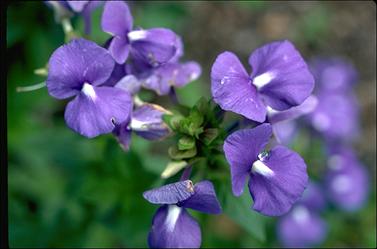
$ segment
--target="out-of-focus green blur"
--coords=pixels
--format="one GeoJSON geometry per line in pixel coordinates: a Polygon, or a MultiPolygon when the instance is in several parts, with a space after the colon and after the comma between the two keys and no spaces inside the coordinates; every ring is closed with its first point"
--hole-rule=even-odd
{"type": "MultiPolygon", "coordinates": [[[[57,100],[49,96],[45,88],[33,92],[17,93],[16,87],[43,82],[44,78],[33,74],[34,69],[44,67],[53,51],[65,42],[62,27],[55,22],[52,10],[42,2],[19,2],[10,4],[7,10],[7,85],[8,123],[9,241],[11,247],[145,247],[152,217],[157,207],[145,201],[141,192],[163,183],[159,176],[168,161],[167,150],[168,142],[150,142],[134,136],[130,152],[124,153],[110,134],[93,139],[87,139],[71,131],[64,123],[64,108],[67,101],[57,100]]],[[[171,28],[182,37],[185,47],[185,59],[198,61],[202,66],[203,72],[200,79],[177,91],[183,103],[191,105],[202,96],[210,98],[210,68],[217,55],[226,50],[236,52],[245,63],[252,50],[272,40],[289,39],[296,45],[306,59],[316,55],[341,56],[352,61],[359,72],[359,81],[355,89],[361,108],[361,139],[354,143],[357,154],[370,173],[371,189],[368,203],[358,212],[350,214],[337,210],[324,214],[329,226],[329,233],[322,247],[357,246],[376,247],[376,169],[376,94],[376,5],[372,2],[243,2],[134,2],[130,4],[135,26],[171,28]]],[[[213,216],[195,213],[202,229],[203,247],[243,247],[278,246],[274,219],[268,219],[259,236],[235,223],[225,215],[213,216]]],[[[91,39],[101,44],[111,37],[100,29],[101,6],[93,14],[93,23],[91,39]]],[[[83,21],[77,16],[73,18],[73,27],[83,31],[83,21]]],[[[309,153],[305,159],[309,167],[311,162],[316,160],[316,153],[309,153]]],[[[158,103],[168,108],[171,102],[164,96],[158,103]]],[[[320,149],[313,143],[313,151],[320,149]]]]}

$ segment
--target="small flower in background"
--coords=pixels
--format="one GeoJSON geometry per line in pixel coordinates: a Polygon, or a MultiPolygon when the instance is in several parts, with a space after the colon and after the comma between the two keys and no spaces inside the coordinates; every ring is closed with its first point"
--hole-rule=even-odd
{"type": "Polygon", "coordinates": [[[259,122],[265,122],[268,106],[279,111],[286,110],[293,106],[299,105],[309,96],[313,89],[314,85],[314,80],[305,62],[299,53],[289,41],[282,41],[268,44],[254,51],[249,58],[249,63],[253,69],[252,74],[249,76],[239,60],[232,52],[225,52],[219,55],[212,67],[211,76],[211,89],[214,100],[222,109],[240,114],[249,119],[259,122]]]}
{"type": "Polygon", "coordinates": [[[296,153],[283,146],[276,146],[268,152],[264,150],[272,134],[272,128],[270,124],[263,124],[251,129],[246,129],[237,131],[228,136],[224,143],[224,150],[225,156],[230,166],[233,195],[238,196],[242,194],[247,177],[250,177],[249,184],[249,190],[254,202],[253,209],[265,215],[274,216],[278,216],[288,212],[291,207],[301,196],[308,182],[308,177],[304,160],[296,153]]]}
{"type": "Polygon", "coordinates": [[[325,91],[327,92],[332,91],[336,92],[353,90],[352,89],[357,82],[358,76],[357,72],[353,65],[345,60],[340,58],[334,57],[327,58],[325,57],[311,59],[309,64],[311,72],[312,72],[316,82],[316,87],[320,91],[325,91]]]}
{"type": "Polygon", "coordinates": [[[326,203],[323,191],[317,183],[310,182],[304,192],[303,196],[292,209],[289,213],[282,217],[280,219],[277,225],[277,230],[278,238],[285,247],[305,247],[317,245],[325,240],[327,233],[327,223],[319,216],[318,212],[324,209],[326,203]]]}
{"type": "Polygon", "coordinates": [[[183,55],[183,44],[181,38],[177,35],[177,43],[176,45],[177,49],[175,54],[168,62],[158,66],[152,66],[141,61],[135,60],[128,64],[127,65],[127,71],[129,74],[133,74],[140,80],[143,87],[155,91],[159,95],[166,95],[171,93],[173,87],[182,87],[191,82],[197,79],[201,74],[201,68],[199,64],[194,61],[190,61],[181,63],[179,60],[183,55]]]}
{"type": "Polygon", "coordinates": [[[124,150],[128,150],[130,145],[132,131],[138,135],[146,139],[151,140],[159,140],[164,138],[170,134],[170,130],[168,126],[163,122],[162,118],[163,114],[171,113],[160,106],[153,104],[144,104],[139,107],[133,111],[129,119],[120,124],[117,124],[113,132],[117,138],[121,146],[124,150]]]}
{"type": "Polygon", "coordinates": [[[335,93],[331,92],[321,92],[317,94],[318,104],[316,108],[308,117],[308,119],[314,129],[318,131],[327,140],[339,140],[346,141],[351,140],[357,137],[359,133],[359,124],[358,120],[359,114],[359,110],[357,100],[353,93],[349,92],[348,93],[344,92],[335,93]]]}
{"type": "Polygon", "coordinates": [[[177,35],[171,30],[163,28],[154,28],[146,30],[132,30],[133,24],[133,19],[127,4],[122,1],[108,1],[105,4],[101,22],[102,30],[114,36],[109,46],[109,50],[115,61],[120,64],[124,63],[128,57],[129,53],[131,53],[133,59],[142,61],[153,66],[169,61],[176,54],[177,35]]]}
{"type": "Polygon", "coordinates": [[[367,199],[369,191],[369,180],[367,171],[357,158],[351,148],[337,147],[331,149],[330,155],[328,161],[328,171],[325,177],[326,188],[326,192],[329,200],[339,208],[346,211],[355,211],[361,208],[365,203],[367,199]]]}
{"type": "Polygon", "coordinates": [[[211,214],[218,214],[222,212],[219,202],[218,202],[214,188],[211,182],[206,180],[199,182],[195,185],[189,180],[185,180],[160,187],[143,193],[145,199],[154,204],[158,204],[162,205],[157,211],[153,218],[152,227],[149,233],[148,240],[149,247],[154,248],[199,248],[201,244],[201,233],[199,224],[196,221],[185,209],[188,208],[198,211],[211,214]]]}
{"type": "Polygon", "coordinates": [[[110,76],[115,63],[106,49],[99,47],[96,43],[83,39],[78,39],[72,41],[66,45],[60,47],[51,55],[48,65],[48,74],[46,82],[47,88],[50,95],[58,99],[64,99],[75,96],[73,100],[68,103],[65,112],[65,119],[67,124],[70,128],[84,136],[91,138],[103,134],[112,132],[114,128],[114,122],[122,122],[128,119],[132,109],[132,98],[128,92],[118,88],[101,86],[110,76]]]}
{"type": "Polygon", "coordinates": [[[72,17],[73,13],[71,12],[79,13],[84,19],[84,30],[85,34],[91,34],[91,15],[94,10],[102,5],[104,1],[96,1],[92,0],[90,1],[45,1],[45,3],[53,8],[55,16],[55,22],[61,23],[64,19],[72,17]]]}
{"type": "Polygon", "coordinates": [[[100,6],[105,2],[101,1],[89,0],[91,1],[66,1],[73,11],[79,13],[83,16],[84,20],[84,30],[85,34],[90,34],[91,32],[91,13],[98,7],[100,6]]]}
{"type": "Polygon", "coordinates": [[[312,127],[320,133],[328,141],[334,140],[347,141],[351,140],[357,137],[359,133],[359,109],[357,99],[353,91],[353,87],[357,81],[357,73],[351,64],[337,58],[324,58],[320,59],[314,59],[311,65],[311,69],[318,85],[316,85],[315,94],[318,100],[318,104],[314,111],[308,116],[308,120],[312,127]]]}

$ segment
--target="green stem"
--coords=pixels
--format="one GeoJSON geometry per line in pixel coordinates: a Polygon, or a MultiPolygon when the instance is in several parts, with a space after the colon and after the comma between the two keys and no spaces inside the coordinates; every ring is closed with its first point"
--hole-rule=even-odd
{"type": "Polygon", "coordinates": [[[22,87],[17,87],[16,90],[18,92],[27,92],[37,90],[42,88],[46,86],[46,83],[44,82],[42,82],[34,85],[22,87]]]}

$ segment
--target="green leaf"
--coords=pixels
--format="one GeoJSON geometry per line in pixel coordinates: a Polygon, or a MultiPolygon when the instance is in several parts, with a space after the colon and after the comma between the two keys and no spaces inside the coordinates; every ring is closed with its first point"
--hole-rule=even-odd
{"type": "Polygon", "coordinates": [[[162,118],[163,118],[163,120],[171,129],[175,131],[180,129],[179,128],[182,126],[182,121],[185,119],[182,116],[178,115],[176,115],[164,114],[162,118]]]}
{"type": "Polygon", "coordinates": [[[201,97],[197,102],[195,105],[195,107],[202,115],[206,115],[207,111],[208,113],[209,108],[209,104],[206,98],[205,97],[201,97]]]}
{"type": "Polygon", "coordinates": [[[190,114],[188,118],[187,118],[191,124],[195,127],[199,127],[203,124],[204,118],[202,114],[195,108],[193,108],[190,112],[190,114]]]}
{"type": "Polygon", "coordinates": [[[173,159],[179,160],[181,159],[190,158],[194,157],[197,153],[196,147],[191,148],[193,149],[183,150],[179,150],[177,146],[171,146],[170,148],[169,146],[168,152],[169,156],[173,159]]]}
{"type": "Polygon", "coordinates": [[[226,196],[226,201],[224,211],[225,215],[226,214],[234,221],[241,226],[251,235],[262,242],[264,242],[266,238],[266,223],[268,218],[262,215],[251,209],[252,204],[252,200],[248,192],[247,187],[245,187],[243,195],[239,197],[234,197],[229,188],[229,190],[226,196]]]}
{"type": "Polygon", "coordinates": [[[214,128],[209,128],[205,130],[204,131],[201,135],[200,139],[202,140],[205,145],[207,145],[211,144],[212,141],[217,137],[219,133],[218,129],[214,128]]]}
{"type": "Polygon", "coordinates": [[[183,137],[179,139],[178,144],[178,148],[179,150],[183,150],[192,149],[195,145],[195,139],[193,137],[189,136],[183,136],[183,137]]]}

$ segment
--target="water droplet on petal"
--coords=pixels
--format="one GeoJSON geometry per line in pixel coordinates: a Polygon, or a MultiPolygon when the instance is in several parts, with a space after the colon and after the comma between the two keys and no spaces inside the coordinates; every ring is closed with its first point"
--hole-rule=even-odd
{"type": "Polygon", "coordinates": [[[258,154],[258,159],[263,162],[264,161],[266,161],[267,160],[269,156],[269,152],[267,151],[262,151],[262,152],[258,154]]]}

